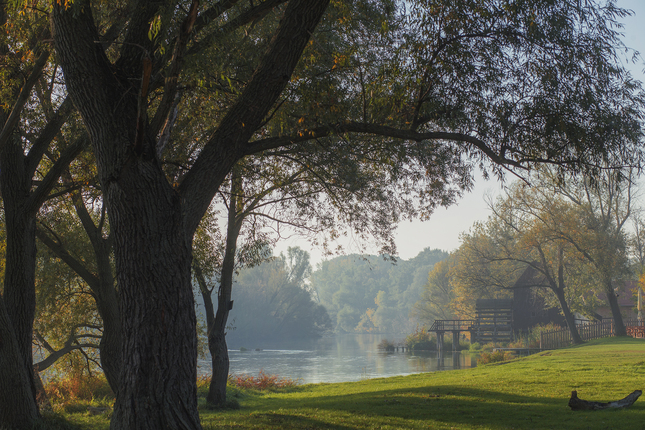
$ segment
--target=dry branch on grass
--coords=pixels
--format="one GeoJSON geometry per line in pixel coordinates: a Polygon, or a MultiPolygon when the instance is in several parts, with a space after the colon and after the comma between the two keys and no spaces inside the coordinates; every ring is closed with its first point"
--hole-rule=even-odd
{"type": "Polygon", "coordinates": [[[582,400],[577,397],[577,391],[572,391],[568,405],[573,410],[593,410],[626,408],[632,405],[639,397],[643,392],[640,390],[636,390],[624,398],[620,400],[609,402],[598,402],[582,400]]]}

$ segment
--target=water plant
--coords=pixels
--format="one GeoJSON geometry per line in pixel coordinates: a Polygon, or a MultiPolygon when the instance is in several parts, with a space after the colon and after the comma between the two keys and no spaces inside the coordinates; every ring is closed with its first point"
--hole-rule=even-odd
{"type": "Polygon", "coordinates": [[[392,342],[384,338],[380,341],[378,345],[378,349],[382,351],[391,352],[395,351],[395,344],[392,342]]]}

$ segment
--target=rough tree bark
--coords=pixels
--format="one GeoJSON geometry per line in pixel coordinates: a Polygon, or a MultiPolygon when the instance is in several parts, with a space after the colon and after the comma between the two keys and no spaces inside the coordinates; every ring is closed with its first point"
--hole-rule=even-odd
{"type": "MultiPolygon", "coordinates": [[[[0,311],[0,361],[16,361],[11,366],[0,365],[0,378],[3,388],[3,394],[0,398],[0,426],[28,428],[38,414],[37,403],[37,390],[34,378],[32,350],[33,321],[35,313],[35,270],[36,260],[35,227],[36,214],[60,176],[61,172],[82,150],[83,142],[78,141],[65,148],[36,188],[32,181],[43,155],[67,118],[72,108],[71,102],[65,101],[53,115],[27,151],[16,132],[19,125],[21,113],[36,82],[40,77],[50,52],[43,52],[32,68],[30,75],[18,94],[10,113],[3,111],[0,115],[2,127],[0,134],[0,189],[2,193],[6,231],[6,255],[4,289],[0,311]]],[[[2,22],[5,17],[2,7],[2,22]]]]}
{"type": "Polygon", "coordinates": [[[35,240],[35,212],[30,206],[31,177],[20,167],[24,165],[22,146],[8,141],[0,152],[0,188],[2,192],[6,230],[6,255],[4,299],[9,319],[12,325],[20,356],[20,361],[26,370],[32,395],[36,400],[36,389],[33,372],[32,341],[33,324],[36,303],[35,280],[36,247],[35,240]]]}
{"type": "MultiPolygon", "coordinates": [[[[64,168],[78,155],[84,146],[84,140],[79,140],[66,148],[38,187],[32,191],[32,176],[38,163],[40,158],[32,152],[25,156],[21,145],[16,142],[5,142],[0,148],[0,186],[4,208],[6,228],[6,261],[4,285],[3,308],[0,313],[6,312],[10,327],[3,327],[7,336],[0,336],[0,344],[4,341],[10,343],[10,332],[14,336],[19,356],[5,356],[9,349],[0,351],[3,360],[19,361],[23,366],[28,389],[36,405],[37,391],[34,376],[32,350],[33,323],[36,302],[35,285],[36,243],[36,214],[64,168]]],[[[5,403],[0,403],[0,425],[12,426],[11,415],[18,411],[28,417],[32,415],[23,411],[26,407],[13,409],[5,407],[5,403]]],[[[12,395],[20,399],[22,392],[14,382],[7,385],[16,387],[12,395]]],[[[16,418],[16,422],[24,422],[23,418],[16,418]]]]}
{"type": "Polygon", "coordinates": [[[0,424],[8,428],[25,429],[31,429],[39,416],[36,401],[30,388],[34,382],[29,377],[29,373],[24,364],[20,359],[21,355],[3,298],[0,295],[0,385],[3,389],[0,389],[0,424]]]}
{"type": "Polygon", "coordinates": [[[293,0],[288,6],[268,51],[246,88],[223,120],[178,188],[169,184],[157,158],[155,137],[148,134],[145,112],[138,109],[139,93],[145,102],[140,86],[144,74],[141,48],[151,48],[147,33],[148,24],[158,11],[158,2],[147,2],[135,11],[126,33],[119,60],[111,65],[101,45],[88,2],[77,1],[71,9],[55,3],[52,15],[54,41],[65,77],[68,90],[84,121],[91,137],[115,243],[115,257],[123,328],[122,355],[124,359],[111,429],[199,429],[196,389],[196,324],[191,283],[191,250],[193,234],[216,192],[237,159],[244,155],[245,146],[285,87],[313,31],[328,5],[328,0],[293,0]]]}

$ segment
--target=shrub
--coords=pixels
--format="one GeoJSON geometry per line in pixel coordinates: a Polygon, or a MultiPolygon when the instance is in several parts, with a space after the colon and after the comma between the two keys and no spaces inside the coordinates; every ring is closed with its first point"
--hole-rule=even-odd
{"type": "Polygon", "coordinates": [[[436,350],[436,341],[430,337],[430,333],[422,329],[417,328],[414,332],[406,337],[405,342],[406,346],[411,350],[436,350]]]}
{"type": "Polygon", "coordinates": [[[198,376],[197,381],[197,387],[198,395],[201,396],[205,397],[208,393],[211,380],[211,376],[198,376]]]}
{"type": "Polygon", "coordinates": [[[395,350],[395,346],[393,342],[391,342],[386,339],[382,339],[379,343],[378,345],[378,349],[384,351],[388,352],[392,352],[395,350]]]}
{"type": "Polygon", "coordinates": [[[236,387],[240,388],[262,390],[269,390],[279,388],[285,388],[297,386],[301,381],[288,378],[281,378],[276,375],[272,375],[265,373],[261,369],[257,377],[248,374],[234,375],[229,375],[228,383],[236,387]]]}
{"type": "Polygon", "coordinates": [[[480,351],[482,348],[481,344],[477,342],[476,342],[469,344],[469,350],[472,351],[480,351]]]}
{"type": "Polygon", "coordinates": [[[510,351],[498,351],[492,352],[483,352],[477,360],[478,364],[486,364],[506,361],[510,360],[515,357],[513,355],[510,351]]]}
{"type": "Polygon", "coordinates": [[[543,332],[554,331],[563,329],[564,328],[553,323],[549,323],[547,324],[542,324],[534,327],[529,330],[528,339],[529,344],[531,348],[540,348],[540,337],[543,332]]]}
{"type": "Polygon", "coordinates": [[[103,375],[99,376],[68,375],[62,378],[54,378],[45,385],[45,392],[52,403],[67,403],[71,401],[91,401],[95,399],[104,399],[114,400],[115,396],[110,387],[107,381],[103,375]]]}

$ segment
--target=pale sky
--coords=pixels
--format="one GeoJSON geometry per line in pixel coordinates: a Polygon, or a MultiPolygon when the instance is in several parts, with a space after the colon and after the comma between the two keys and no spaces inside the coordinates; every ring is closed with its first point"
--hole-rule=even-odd
{"type": "MultiPolygon", "coordinates": [[[[430,219],[424,222],[418,221],[400,223],[396,233],[396,241],[399,257],[405,260],[412,258],[427,247],[451,251],[459,247],[460,243],[459,238],[461,232],[468,231],[475,221],[484,220],[488,217],[489,212],[485,199],[486,195],[498,196],[501,191],[501,184],[494,179],[485,180],[478,178],[472,191],[466,194],[450,208],[438,208],[430,219]]],[[[631,10],[635,13],[624,21],[624,42],[629,48],[633,48],[645,56],[645,0],[617,0],[617,6],[631,10]]],[[[298,246],[310,252],[313,269],[323,258],[321,251],[310,245],[307,241],[295,237],[279,242],[275,250],[276,255],[284,251],[290,246],[298,246]]],[[[628,67],[634,77],[645,83],[644,65],[642,58],[638,64],[629,64],[628,67]]],[[[341,243],[348,253],[357,251],[356,247],[352,245],[351,240],[345,243],[341,243]]],[[[378,249],[367,249],[367,253],[377,253],[378,249]]],[[[507,180],[511,180],[510,174],[507,180]]]]}

